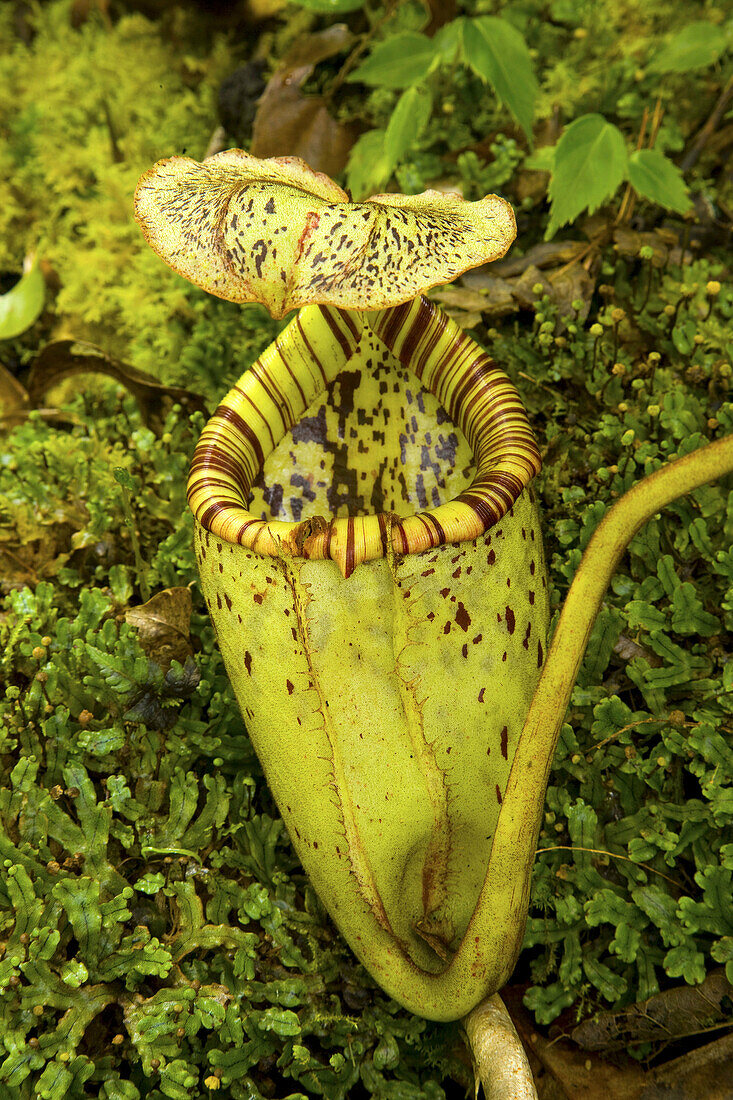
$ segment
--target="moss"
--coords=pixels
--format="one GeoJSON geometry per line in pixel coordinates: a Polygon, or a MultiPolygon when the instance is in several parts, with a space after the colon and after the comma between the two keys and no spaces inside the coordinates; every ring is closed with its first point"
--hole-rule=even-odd
{"type": "MultiPolygon", "coordinates": [[[[104,341],[108,350],[124,356],[136,335],[165,332],[169,321],[187,317],[189,309],[186,284],[162,268],[146,247],[130,214],[130,198],[141,171],[156,159],[177,151],[202,156],[216,122],[215,99],[218,82],[233,62],[223,39],[217,39],[207,56],[181,51],[173,40],[162,37],[159,27],[138,14],[123,15],[116,23],[104,23],[96,15],[74,30],[70,16],[70,2],[36,6],[29,17],[32,31],[28,44],[14,33],[12,5],[0,12],[0,35],[13,46],[0,59],[0,169],[8,184],[0,210],[0,269],[19,270],[24,253],[37,248],[54,269],[60,286],[55,304],[58,334],[104,341]]],[[[174,361],[180,345],[167,344],[165,361],[174,361]]],[[[186,37],[186,21],[182,16],[179,34],[186,37]]],[[[160,334],[156,346],[148,350],[160,353],[160,334]]]]}

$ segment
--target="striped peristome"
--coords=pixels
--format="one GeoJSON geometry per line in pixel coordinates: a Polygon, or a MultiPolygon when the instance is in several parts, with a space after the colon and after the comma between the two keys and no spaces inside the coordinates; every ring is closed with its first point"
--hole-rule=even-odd
{"type": "Polygon", "coordinates": [[[188,486],[189,502],[198,522],[213,534],[266,555],[333,559],[347,578],[360,563],[392,553],[410,554],[443,544],[477,538],[502,518],[540,468],[540,456],[519,396],[504,372],[437,307],[423,297],[405,305],[362,315],[321,306],[306,307],[231,390],[206,426],[195,452],[188,486]],[[455,498],[405,516],[391,513],[309,516],[296,522],[262,518],[249,510],[249,496],[268,455],[362,349],[375,336],[396,361],[412,372],[427,392],[434,396],[466,438],[476,468],[471,481],[455,498]]]}

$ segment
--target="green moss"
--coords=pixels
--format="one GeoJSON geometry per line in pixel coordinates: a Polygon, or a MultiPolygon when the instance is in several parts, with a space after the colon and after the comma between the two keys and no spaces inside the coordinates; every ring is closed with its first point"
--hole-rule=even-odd
{"type": "MultiPolygon", "coordinates": [[[[170,319],[185,318],[189,310],[185,283],[161,266],[144,243],[131,215],[131,199],[139,174],[162,156],[185,152],[201,158],[216,123],[215,96],[219,80],[234,64],[222,39],[204,56],[183,52],[142,15],[128,14],[109,26],[94,16],[77,29],[72,26],[69,0],[35,7],[30,17],[33,35],[27,45],[14,32],[12,6],[0,12],[0,37],[13,45],[0,60],[0,172],[8,182],[0,209],[0,269],[19,270],[24,253],[38,247],[57,273],[60,286],[55,304],[61,334],[103,340],[108,350],[124,356],[136,334],[165,332],[170,319]]],[[[166,361],[175,361],[178,346],[166,344],[166,361]]],[[[185,17],[177,30],[186,37],[185,17]]]]}

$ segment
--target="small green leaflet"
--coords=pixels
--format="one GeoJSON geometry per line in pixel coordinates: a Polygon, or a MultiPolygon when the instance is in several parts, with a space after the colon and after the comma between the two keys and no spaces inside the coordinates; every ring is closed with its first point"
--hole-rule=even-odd
{"type": "Polygon", "coordinates": [[[475,73],[489,84],[523,129],[531,146],[535,99],[539,90],[528,48],[520,32],[504,19],[488,16],[483,16],[475,19],[462,20],[463,38],[463,49],[465,60],[475,73]]]}
{"type": "Polygon", "coordinates": [[[378,192],[388,181],[393,168],[385,151],[385,131],[380,128],[363,133],[351,149],[346,174],[346,184],[354,200],[359,201],[369,195],[378,192]]]}
{"type": "Polygon", "coordinates": [[[649,66],[650,71],[662,73],[673,72],[682,73],[714,64],[729,45],[729,40],[724,30],[706,21],[699,21],[690,24],[673,36],[657,57],[653,57],[649,66]]]}
{"type": "Polygon", "coordinates": [[[628,158],[624,137],[618,129],[601,115],[593,113],[581,116],[568,126],[556,146],[555,161],[548,192],[551,203],[550,219],[545,235],[546,241],[552,237],[558,228],[572,221],[584,210],[592,212],[614,193],[627,174],[628,158]]]}
{"type": "Polygon", "coordinates": [[[661,151],[655,149],[635,150],[629,157],[628,172],[629,181],[636,192],[641,196],[678,213],[684,213],[690,208],[691,204],[681,172],[661,151]]]}
{"type": "Polygon", "coordinates": [[[370,55],[347,79],[371,85],[400,89],[419,83],[429,72],[438,55],[433,43],[427,36],[414,32],[404,32],[395,35],[375,46],[370,55]]]}
{"type": "Polygon", "coordinates": [[[451,64],[462,57],[463,43],[463,24],[466,20],[462,17],[445,24],[437,30],[432,40],[435,48],[442,62],[451,64]]]}
{"type": "Polygon", "coordinates": [[[432,110],[432,97],[428,89],[418,86],[407,89],[400,97],[391,116],[384,138],[384,152],[394,167],[405,153],[415,142],[429,121],[432,110]]]}
{"type": "Polygon", "coordinates": [[[542,171],[553,172],[555,161],[556,145],[548,145],[540,148],[524,160],[522,168],[536,171],[542,171]]]}
{"type": "Polygon", "coordinates": [[[45,284],[37,258],[28,257],[24,266],[24,273],[18,283],[5,294],[0,296],[0,339],[11,339],[21,334],[32,326],[42,312],[45,294],[45,284]]]}

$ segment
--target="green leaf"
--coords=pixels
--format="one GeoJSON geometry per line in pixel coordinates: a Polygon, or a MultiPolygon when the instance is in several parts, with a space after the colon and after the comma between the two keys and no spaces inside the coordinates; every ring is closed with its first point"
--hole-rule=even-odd
{"type": "Polygon", "coordinates": [[[612,1003],[619,999],[627,991],[627,983],[625,979],[600,962],[597,958],[587,957],[583,959],[583,969],[587,978],[601,993],[605,999],[612,1003]]]}
{"type": "Polygon", "coordinates": [[[437,54],[434,44],[427,36],[414,32],[404,32],[395,35],[376,45],[367,59],[347,77],[348,81],[356,81],[371,85],[399,89],[408,87],[423,80],[430,70],[436,58],[437,54]]]}
{"type": "Polygon", "coordinates": [[[347,167],[346,184],[355,200],[379,191],[389,179],[392,172],[392,166],[384,148],[385,130],[375,129],[362,134],[357,140],[351,150],[347,167]]]}
{"type": "Polygon", "coordinates": [[[575,999],[575,994],[561,982],[554,982],[544,986],[533,986],[528,989],[523,999],[523,1003],[534,1013],[539,1023],[549,1023],[557,1017],[563,1009],[571,1005],[575,999]]]}
{"type": "Polygon", "coordinates": [[[690,942],[674,947],[668,951],[664,959],[664,967],[669,977],[683,977],[688,984],[701,984],[706,977],[705,962],[705,957],[703,953],[696,950],[690,942]]]}
{"type": "Polygon", "coordinates": [[[432,38],[435,49],[441,60],[448,64],[452,64],[462,57],[463,45],[463,28],[464,18],[460,17],[449,22],[440,27],[432,38]]]}
{"type": "Polygon", "coordinates": [[[60,1063],[56,1061],[49,1061],[35,1084],[35,1095],[45,1100],[62,1100],[69,1093],[73,1080],[72,1074],[60,1063]]]}
{"type": "Polygon", "coordinates": [[[534,171],[544,171],[551,172],[554,170],[556,149],[556,145],[547,145],[538,149],[530,156],[525,159],[522,165],[523,168],[534,171]]]}
{"type": "Polygon", "coordinates": [[[165,878],[163,874],[159,872],[147,872],[134,883],[134,888],[139,891],[152,895],[156,894],[162,889],[165,884],[165,878]]]}
{"type": "Polygon", "coordinates": [[[618,129],[600,114],[588,114],[580,117],[568,126],[556,146],[555,163],[548,190],[551,203],[550,219],[544,239],[552,237],[558,228],[574,219],[585,210],[592,212],[613,195],[627,174],[628,158],[624,137],[618,129]]]}
{"type": "Polygon", "coordinates": [[[668,597],[672,597],[676,589],[678,589],[681,583],[674,568],[674,561],[671,555],[667,554],[660,557],[657,566],[657,574],[665,592],[668,597]]]}
{"type": "Polygon", "coordinates": [[[102,923],[102,917],[99,904],[99,882],[84,875],[73,881],[65,879],[57,883],[52,890],[53,895],[65,910],[79,946],[80,961],[96,963],[99,951],[99,941],[102,923]]]}
{"type": "Polygon", "coordinates": [[[225,1014],[225,1006],[213,997],[199,995],[195,1002],[195,1009],[204,1027],[208,1029],[212,1029],[220,1026],[224,1022],[225,1014]]]}
{"type": "Polygon", "coordinates": [[[630,963],[637,959],[641,942],[641,932],[636,928],[626,924],[621,924],[616,929],[615,935],[609,946],[610,950],[616,954],[621,960],[630,963]]]}
{"type": "Polygon", "coordinates": [[[0,296],[0,339],[11,339],[21,334],[31,327],[42,312],[45,295],[45,284],[37,258],[32,258],[24,267],[24,273],[18,283],[5,294],[0,296]]]}
{"type": "Polygon", "coordinates": [[[275,1008],[265,1010],[260,1018],[259,1023],[261,1028],[274,1031],[278,1035],[284,1037],[291,1037],[301,1034],[300,1022],[297,1015],[291,1010],[275,1008]]]}
{"type": "Polygon", "coordinates": [[[726,49],[728,44],[727,37],[722,29],[705,20],[689,24],[670,39],[666,47],[650,62],[649,71],[662,73],[671,72],[684,73],[695,69],[712,65],[726,49]]]}
{"type": "Polygon", "coordinates": [[[583,686],[601,682],[625,623],[624,618],[618,610],[611,608],[602,608],[597,618],[588,641],[578,682],[583,686]]]}
{"type": "Polygon", "coordinates": [[[699,634],[706,637],[712,636],[720,631],[721,627],[720,621],[716,617],[705,610],[702,603],[696,594],[694,586],[691,582],[685,582],[676,589],[672,597],[672,628],[679,634],[699,634]]]}
{"type": "Polygon", "coordinates": [[[535,101],[539,89],[528,48],[520,32],[503,18],[483,16],[475,19],[463,20],[463,49],[466,62],[480,78],[489,83],[499,98],[506,106],[522,128],[531,144],[535,101]]]}
{"type": "Polygon", "coordinates": [[[655,884],[638,887],[631,892],[634,902],[649,918],[660,931],[665,946],[677,946],[683,938],[677,915],[677,904],[675,899],[655,884]]]}
{"type": "Polygon", "coordinates": [[[626,613],[628,618],[629,626],[633,628],[641,627],[649,631],[664,628],[667,624],[667,617],[665,613],[644,600],[631,600],[626,606],[626,613]]]}
{"type": "Polygon", "coordinates": [[[67,962],[61,969],[61,977],[65,984],[73,988],[78,988],[86,982],[89,976],[87,968],[81,960],[74,959],[67,962]]]}
{"type": "Polygon", "coordinates": [[[412,147],[429,121],[432,110],[432,96],[427,88],[418,86],[406,90],[400,97],[392,114],[384,136],[384,152],[393,165],[397,164],[407,150],[412,147]]]}
{"type": "Polygon", "coordinates": [[[629,157],[628,175],[631,185],[638,194],[666,208],[679,213],[685,213],[691,205],[682,174],[677,166],[659,150],[655,149],[635,150],[629,157]]]}

